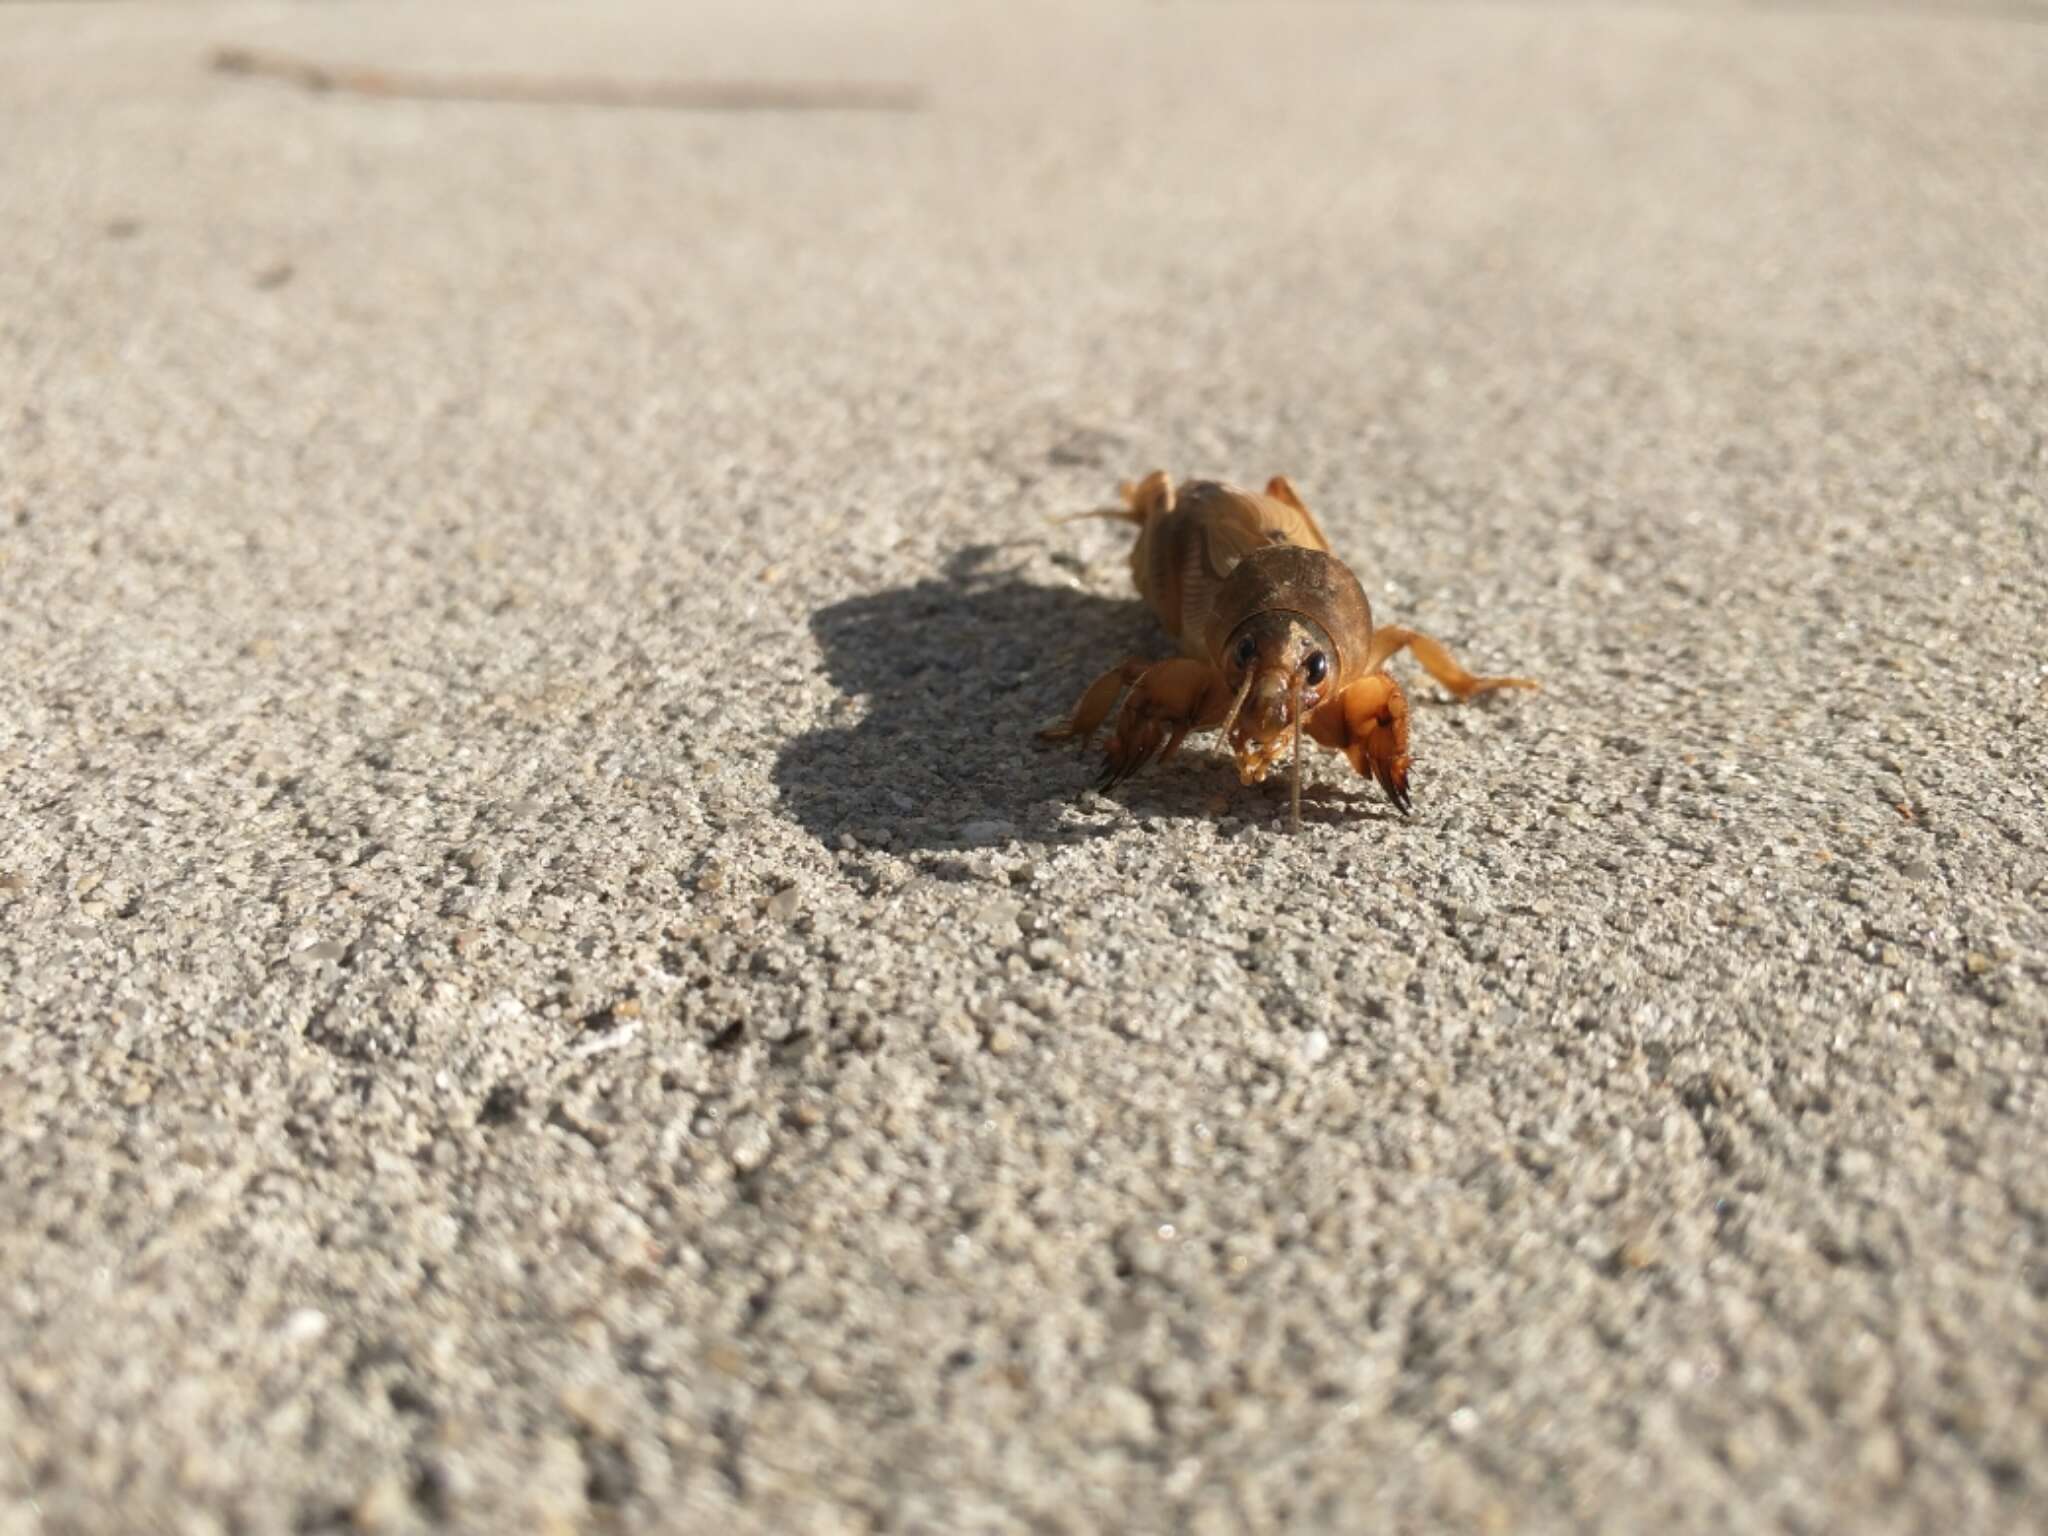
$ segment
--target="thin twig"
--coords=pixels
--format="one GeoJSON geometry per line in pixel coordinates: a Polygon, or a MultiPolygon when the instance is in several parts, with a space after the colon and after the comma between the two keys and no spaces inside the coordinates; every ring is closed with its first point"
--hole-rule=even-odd
{"type": "Polygon", "coordinates": [[[214,52],[210,65],[218,73],[280,80],[317,93],[335,92],[390,99],[589,106],[704,111],[911,111],[926,105],[922,91],[913,86],[883,82],[716,79],[631,81],[607,78],[521,75],[437,75],[372,69],[332,68],[297,57],[227,46],[214,52]]]}

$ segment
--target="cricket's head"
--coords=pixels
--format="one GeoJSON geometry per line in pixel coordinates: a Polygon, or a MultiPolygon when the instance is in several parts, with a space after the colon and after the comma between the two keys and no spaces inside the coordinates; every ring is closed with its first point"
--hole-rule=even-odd
{"type": "Polygon", "coordinates": [[[1215,593],[1206,638],[1210,656],[1231,691],[1232,704],[1223,730],[1244,783],[1256,783],[1267,777],[1284,743],[1292,741],[1294,822],[1299,824],[1301,734],[1308,714],[1339,691],[1348,681],[1347,663],[1368,654],[1372,630],[1369,604],[1354,574],[1327,551],[1283,543],[1256,550],[1239,561],[1215,593]]]}
{"type": "MultiPolygon", "coordinates": [[[[1251,615],[1231,632],[1219,664],[1232,695],[1232,708],[1223,731],[1244,783],[1262,782],[1291,738],[1297,738],[1303,719],[1327,697],[1335,672],[1335,649],[1321,627],[1297,612],[1271,609],[1251,615]]],[[[1298,739],[1293,750],[1298,761],[1298,739]]]]}

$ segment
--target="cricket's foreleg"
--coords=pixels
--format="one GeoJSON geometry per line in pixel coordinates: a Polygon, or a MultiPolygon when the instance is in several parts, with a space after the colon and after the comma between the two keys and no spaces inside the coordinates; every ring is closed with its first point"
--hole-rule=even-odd
{"type": "Polygon", "coordinates": [[[1192,730],[1214,729],[1222,724],[1231,700],[1220,674],[1204,661],[1183,657],[1161,662],[1146,668],[1124,701],[1113,737],[1108,744],[1101,787],[1106,789],[1120,782],[1150,762],[1169,759],[1192,730]]]}
{"type": "Polygon", "coordinates": [[[1408,704],[1404,693],[1392,677],[1380,671],[1361,679],[1326,701],[1307,717],[1306,728],[1311,738],[1326,747],[1343,752],[1356,771],[1375,780],[1395,806],[1406,815],[1411,805],[1407,784],[1410,761],[1408,747],[1408,704]]]}
{"type": "Polygon", "coordinates": [[[1464,701],[1483,693],[1505,688],[1539,690],[1540,684],[1528,678],[1505,676],[1477,676],[1467,671],[1441,643],[1426,635],[1405,628],[1389,627],[1375,630],[1364,665],[1369,672],[1377,669],[1403,648],[1409,649],[1430,675],[1458,699],[1464,701]]]}
{"type": "Polygon", "coordinates": [[[1131,658],[1100,676],[1085,692],[1067,723],[1043,729],[1039,734],[1043,740],[1079,739],[1084,747],[1111,710],[1124,689],[1137,681],[1154,663],[1142,658],[1131,658]]]}

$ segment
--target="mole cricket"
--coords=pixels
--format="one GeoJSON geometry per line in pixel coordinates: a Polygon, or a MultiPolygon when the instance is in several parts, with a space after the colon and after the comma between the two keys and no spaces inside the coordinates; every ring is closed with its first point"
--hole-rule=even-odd
{"type": "Polygon", "coordinates": [[[1130,559],[1135,588],[1182,651],[1168,660],[1128,659],[1090,684],[1067,721],[1040,733],[1048,740],[1079,738],[1084,746],[1122,697],[1099,786],[1107,790],[1149,763],[1169,760],[1190,733],[1221,730],[1244,784],[1264,782],[1291,737],[1291,826],[1300,830],[1302,737],[1345,755],[1357,772],[1371,777],[1404,815],[1410,810],[1409,702],[1385,664],[1405,648],[1459,701],[1502,688],[1537,689],[1530,678],[1470,674],[1438,641],[1411,629],[1373,626],[1370,605],[1359,580],[1337,556],[1289,480],[1276,475],[1259,495],[1209,480],[1174,483],[1164,471],[1121,487],[1124,506],[1076,515],[1123,520],[1139,529],[1130,559]]]}

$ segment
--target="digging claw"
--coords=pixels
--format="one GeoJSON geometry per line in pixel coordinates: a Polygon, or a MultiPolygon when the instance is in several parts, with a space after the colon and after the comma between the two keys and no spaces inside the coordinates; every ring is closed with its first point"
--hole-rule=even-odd
{"type": "Polygon", "coordinates": [[[1170,759],[1192,730],[1213,728],[1228,700],[1214,671],[1205,663],[1189,658],[1177,658],[1148,666],[1132,663],[1098,681],[1070,726],[1075,733],[1094,726],[1107,714],[1116,687],[1131,684],[1106,749],[1106,760],[1097,783],[1098,790],[1106,791],[1148,766],[1170,759]]]}
{"type": "Polygon", "coordinates": [[[1170,734],[1154,726],[1147,726],[1128,745],[1121,734],[1108,745],[1106,763],[1097,785],[1098,791],[1106,791],[1120,784],[1147,767],[1165,760],[1178,746],[1185,732],[1177,731],[1170,734]]]}

